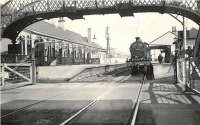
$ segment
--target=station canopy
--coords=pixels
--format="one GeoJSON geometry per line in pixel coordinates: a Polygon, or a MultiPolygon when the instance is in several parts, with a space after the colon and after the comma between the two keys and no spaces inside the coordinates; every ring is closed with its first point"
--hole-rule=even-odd
{"type": "Polygon", "coordinates": [[[173,42],[175,41],[176,34],[172,32],[169,31],[167,32],[153,40],[153,41],[149,43],[150,49],[163,49],[169,46],[173,46],[173,42]]]}

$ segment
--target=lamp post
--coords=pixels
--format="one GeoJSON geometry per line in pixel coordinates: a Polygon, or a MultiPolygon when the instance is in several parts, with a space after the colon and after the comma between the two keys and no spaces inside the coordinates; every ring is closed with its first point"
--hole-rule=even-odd
{"type": "Polygon", "coordinates": [[[174,70],[174,82],[175,80],[174,84],[175,84],[178,82],[177,75],[177,65],[178,51],[179,51],[178,48],[178,39],[176,36],[174,39],[174,43],[173,43],[175,46],[175,50],[174,57],[172,61],[173,66],[174,70]]]}
{"type": "Polygon", "coordinates": [[[110,56],[110,40],[109,27],[107,26],[106,28],[106,32],[105,36],[107,41],[106,52],[106,57],[107,63],[111,64],[109,63],[111,63],[110,56]]]}
{"type": "Polygon", "coordinates": [[[32,65],[32,78],[31,76],[32,80],[32,84],[36,84],[36,69],[37,71],[36,66],[35,52],[35,45],[31,50],[31,59],[32,63],[31,61],[32,65]]]}

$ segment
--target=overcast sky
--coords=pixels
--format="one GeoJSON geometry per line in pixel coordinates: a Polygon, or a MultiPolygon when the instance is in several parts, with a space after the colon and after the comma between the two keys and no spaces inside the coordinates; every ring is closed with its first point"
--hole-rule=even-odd
{"type": "MultiPolygon", "coordinates": [[[[96,35],[96,40],[94,41],[104,47],[106,46],[105,31],[106,26],[110,27],[109,33],[110,31],[110,44],[112,48],[117,48],[122,51],[128,53],[129,53],[129,48],[130,44],[134,41],[137,36],[141,37],[142,40],[146,42],[150,42],[152,41],[161,35],[169,31],[171,31],[172,27],[172,26],[176,26],[178,31],[182,29],[182,27],[178,21],[177,21],[167,14],[151,13],[136,13],[134,17],[126,17],[122,18],[117,14],[96,15],[84,16],[84,19],[75,20],[71,20],[67,18],[65,18],[65,22],[63,23],[58,23],[58,19],[52,19],[47,21],[56,25],[61,26],[65,29],[71,30],[75,32],[79,33],[84,36],[87,36],[87,30],[89,27],[92,28],[92,35],[96,35]]],[[[186,23],[187,23],[188,30],[189,29],[193,27],[198,28],[198,25],[188,19],[186,23]]],[[[8,0],[0,0],[1,3],[8,0]]],[[[181,16],[180,19],[182,19],[181,16]]]]}

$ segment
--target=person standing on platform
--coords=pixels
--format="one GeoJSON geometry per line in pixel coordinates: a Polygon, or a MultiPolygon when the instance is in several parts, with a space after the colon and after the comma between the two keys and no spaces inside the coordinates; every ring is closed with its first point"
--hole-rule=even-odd
{"type": "Polygon", "coordinates": [[[160,54],[159,53],[158,60],[161,65],[163,58],[164,57],[160,54]]]}

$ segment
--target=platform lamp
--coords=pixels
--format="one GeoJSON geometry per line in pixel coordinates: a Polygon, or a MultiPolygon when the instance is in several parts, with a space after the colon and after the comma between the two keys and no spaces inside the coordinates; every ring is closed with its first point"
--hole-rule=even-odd
{"type": "Polygon", "coordinates": [[[177,64],[178,66],[177,62],[179,50],[178,47],[178,38],[176,37],[175,36],[173,44],[175,45],[175,51],[174,55],[175,53],[174,58],[172,61],[174,70],[174,82],[175,80],[174,84],[177,84],[178,82],[178,80],[177,71],[178,73],[177,68],[177,64]]]}

